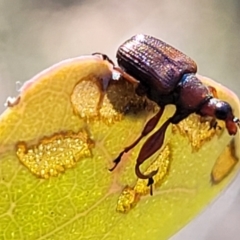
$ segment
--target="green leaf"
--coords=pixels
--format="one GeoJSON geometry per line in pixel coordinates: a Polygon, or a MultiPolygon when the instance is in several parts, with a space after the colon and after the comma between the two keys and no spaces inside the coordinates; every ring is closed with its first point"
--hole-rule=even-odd
{"type": "MultiPolygon", "coordinates": [[[[112,68],[110,64],[95,57],[83,57],[62,62],[43,72],[25,84],[16,102],[11,103],[0,119],[0,239],[142,239],[167,239],[193,218],[219,194],[221,190],[229,184],[238,170],[235,145],[239,144],[239,135],[233,140],[224,129],[208,131],[208,121],[200,122],[198,116],[194,115],[187,119],[177,126],[169,127],[165,141],[165,146],[145,163],[142,169],[147,172],[159,167],[153,191],[153,196],[149,196],[149,189],[146,182],[137,178],[134,171],[135,160],[145,139],[140,142],[132,151],[124,155],[122,161],[112,173],[108,169],[113,166],[112,160],[127,146],[137,138],[146,122],[158,109],[155,104],[135,94],[133,86],[122,79],[115,81],[110,79],[112,68]],[[216,180],[217,184],[213,184],[212,180],[216,180]]],[[[230,102],[239,116],[239,102],[234,95],[215,83],[202,78],[206,82],[216,88],[220,97],[230,102]]],[[[174,107],[168,106],[161,120],[158,127],[173,113],[174,107]]]]}

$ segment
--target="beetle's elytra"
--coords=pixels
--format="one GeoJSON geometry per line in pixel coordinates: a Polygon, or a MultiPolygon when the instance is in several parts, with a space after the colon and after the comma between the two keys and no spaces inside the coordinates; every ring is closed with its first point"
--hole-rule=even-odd
{"type": "MultiPolygon", "coordinates": [[[[199,80],[195,74],[197,71],[197,65],[193,60],[178,50],[160,40],[148,35],[139,34],[134,36],[121,45],[117,52],[117,60],[120,68],[115,67],[123,76],[127,80],[133,83],[132,79],[138,80],[139,82],[136,92],[144,93],[148,98],[157,103],[160,107],[159,112],[147,122],[139,138],[129,146],[124,149],[114,161],[115,165],[111,170],[113,170],[121,160],[122,155],[134,147],[140,140],[154,129],[162,115],[167,104],[173,104],[177,107],[174,115],[167,120],[157,131],[148,138],[142,147],[137,158],[135,168],[136,175],[140,178],[145,179],[149,179],[148,185],[153,185],[153,176],[157,173],[157,169],[149,174],[145,175],[140,171],[140,165],[148,158],[161,148],[163,143],[166,130],[170,123],[176,124],[191,114],[196,113],[202,116],[209,116],[215,119],[224,120],[229,134],[234,136],[237,132],[237,126],[240,127],[240,119],[234,116],[231,106],[226,102],[219,100],[213,87],[206,86],[199,80]]],[[[212,127],[216,127],[216,121],[213,121],[212,127]]]]}
{"type": "Polygon", "coordinates": [[[197,66],[195,62],[187,56],[176,49],[165,43],[160,40],[154,38],[149,36],[143,35],[136,35],[119,47],[117,54],[117,57],[119,66],[126,70],[127,73],[133,76],[137,79],[143,84],[145,83],[153,88],[155,88],[158,93],[157,95],[162,94],[167,94],[174,90],[179,81],[184,74],[189,73],[196,73],[197,69],[197,66]]]}

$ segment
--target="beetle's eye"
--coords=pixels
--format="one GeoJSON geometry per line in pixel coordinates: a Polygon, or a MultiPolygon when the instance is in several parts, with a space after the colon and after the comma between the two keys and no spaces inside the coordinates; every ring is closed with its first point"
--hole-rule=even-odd
{"type": "Polygon", "coordinates": [[[216,105],[215,114],[216,118],[221,120],[225,120],[227,118],[228,114],[232,112],[232,110],[229,104],[225,102],[218,102],[216,105]]]}

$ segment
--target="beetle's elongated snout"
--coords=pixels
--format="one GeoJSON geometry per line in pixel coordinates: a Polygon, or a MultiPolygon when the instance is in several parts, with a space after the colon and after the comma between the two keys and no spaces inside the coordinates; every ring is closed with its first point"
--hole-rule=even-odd
{"type": "Polygon", "coordinates": [[[235,117],[232,117],[234,118],[228,120],[228,119],[224,122],[226,122],[226,126],[228,131],[230,135],[235,135],[237,132],[237,128],[240,128],[240,122],[239,118],[235,117]]]}
{"type": "Polygon", "coordinates": [[[235,135],[237,132],[237,125],[239,129],[240,127],[240,122],[239,122],[240,120],[238,118],[234,118],[230,120],[226,119],[228,120],[225,121],[227,130],[229,131],[227,132],[231,135],[235,135]]]}

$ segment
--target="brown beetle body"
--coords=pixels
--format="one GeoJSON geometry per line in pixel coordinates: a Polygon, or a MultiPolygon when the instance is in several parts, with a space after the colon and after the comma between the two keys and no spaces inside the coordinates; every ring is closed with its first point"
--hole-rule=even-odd
{"type": "Polygon", "coordinates": [[[141,84],[145,83],[153,88],[160,94],[167,94],[174,90],[184,74],[189,73],[197,73],[197,66],[195,62],[190,58],[176,49],[158,39],[156,39],[150,36],[142,35],[137,35],[126,41],[126,42],[120,46],[117,53],[117,57],[119,66],[126,70],[128,74],[132,75],[137,79],[141,79],[141,84]]]}
{"type": "MultiPolygon", "coordinates": [[[[192,73],[194,76],[197,71],[197,64],[190,58],[176,49],[158,39],[145,35],[140,34],[133,37],[120,46],[117,53],[118,64],[122,68],[130,75],[139,80],[141,84],[139,88],[143,88],[147,97],[155,102],[160,106],[164,106],[168,104],[179,104],[179,97],[184,93],[180,93],[183,83],[179,84],[181,82],[185,80],[188,73],[192,73]]],[[[208,88],[200,83],[202,92],[201,97],[204,96],[204,99],[196,99],[197,103],[192,107],[189,104],[189,108],[196,108],[196,105],[200,104],[204,100],[206,95],[212,95],[208,88]]],[[[192,90],[196,89],[193,84],[197,86],[197,91],[199,92],[199,81],[192,78],[187,82],[191,81],[191,88],[192,90]]],[[[194,100],[191,95],[195,95],[194,91],[189,91],[188,97],[192,100],[194,100]]],[[[183,109],[187,110],[186,105],[183,109]]]]}
{"type": "MultiPolygon", "coordinates": [[[[157,103],[160,107],[159,112],[151,119],[146,124],[139,138],[129,146],[124,149],[114,161],[115,165],[111,170],[115,168],[120,161],[123,154],[127,152],[135,146],[140,140],[154,129],[162,115],[167,104],[174,104],[176,107],[176,111],[173,116],[168,119],[159,129],[146,140],[139,153],[136,163],[135,172],[138,177],[144,179],[149,179],[148,185],[152,185],[153,181],[152,177],[156,174],[158,170],[154,171],[147,175],[142,174],[139,167],[145,160],[161,148],[164,140],[166,130],[170,123],[177,124],[192,113],[196,113],[202,116],[210,116],[216,119],[224,120],[228,131],[230,135],[235,135],[240,124],[239,119],[234,116],[230,105],[226,102],[217,99],[215,95],[212,87],[207,87],[196,77],[197,67],[195,62],[190,58],[176,49],[158,39],[147,35],[139,34],[128,40],[119,47],[117,54],[118,63],[120,67],[119,72],[124,73],[123,77],[132,82],[132,78],[139,80],[139,84],[136,90],[137,93],[145,94],[148,98],[157,103]]],[[[216,127],[216,123],[212,126],[216,127]]]]}

